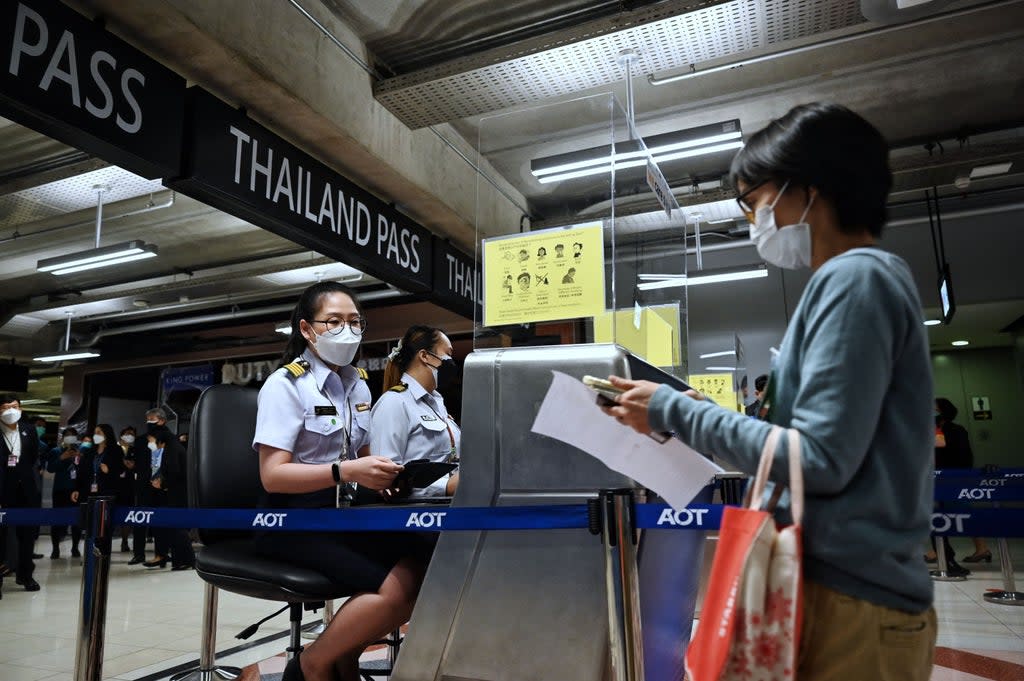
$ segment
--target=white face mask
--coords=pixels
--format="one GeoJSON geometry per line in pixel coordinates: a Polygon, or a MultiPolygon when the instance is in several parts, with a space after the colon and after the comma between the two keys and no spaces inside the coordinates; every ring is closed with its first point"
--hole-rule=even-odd
{"type": "Polygon", "coordinates": [[[63,443],[66,445],[73,445],[78,443],[78,437],[71,435],[63,437],[63,443]]]}
{"type": "Polygon", "coordinates": [[[359,347],[361,337],[354,334],[348,325],[337,335],[328,334],[316,335],[316,343],[312,346],[321,359],[327,363],[338,366],[346,366],[351,363],[359,347]]]}
{"type": "Polygon", "coordinates": [[[105,441],[105,436],[101,434],[95,434],[93,437],[93,442],[98,445],[104,443],[105,441]]]}
{"type": "Polygon", "coordinates": [[[788,186],[788,180],[771,204],[757,209],[755,216],[755,222],[750,228],[750,240],[755,242],[758,253],[767,262],[783,269],[797,269],[809,267],[811,263],[811,244],[809,224],[804,221],[814,200],[812,195],[798,223],[780,228],[776,226],[774,211],[775,206],[788,186]]]}
{"type": "Polygon", "coordinates": [[[21,419],[22,413],[20,409],[14,408],[9,408],[0,414],[0,418],[6,425],[14,425],[21,419]]]}
{"type": "Polygon", "coordinates": [[[133,435],[127,434],[123,436],[122,437],[122,441],[126,444],[132,444],[135,442],[135,438],[133,435]]]}
{"type": "Polygon", "coordinates": [[[149,442],[147,445],[149,450],[154,453],[158,448],[157,444],[154,442],[149,442]]]}

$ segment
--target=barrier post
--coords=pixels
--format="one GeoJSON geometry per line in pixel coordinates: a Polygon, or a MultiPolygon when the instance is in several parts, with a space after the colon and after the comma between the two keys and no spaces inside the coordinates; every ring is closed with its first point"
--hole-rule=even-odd
{"type": "Polygon", "coordinates": [[[81,524],[84,530],[84,543],[82,581],[74,674],[74,681],[102,681],[102,671],[107,597],[112,535],[112,512],[114,496],[91,497],[81,508],[84,518],[81,524]]]}
{"type": "Polygon", "coordinates": [[[602,541],[606,549],[605,560],[606,589],[608,606],[610,654],[613,678],[617,681],[644,681],[643,654],[636,555],[637,536],[634,491],[628,489],[601,490],[599,498],[602,541]]]}
{"type": "Polygon", "coordinates": [[[951,582],[959,582],[966,581],[966,576],[962,575],[951,575],[948,570],[948,564],[946,555],[944,538],[934,535],[935,540],[934,544],[937,558],[937,570],[930,571],[930,576],[934,581],[951,582]]]}
{"type": "Polygon", "coordinates": [[[997,542],[1004,587],[1003,591],[994,591],[988,592],[983,595],[984,600],[991,603],[1020,606],[1024,604],[1024,593],[1016,591],[1015,581],[1008,543],[1006,538],[999,538],[997,542]]]}

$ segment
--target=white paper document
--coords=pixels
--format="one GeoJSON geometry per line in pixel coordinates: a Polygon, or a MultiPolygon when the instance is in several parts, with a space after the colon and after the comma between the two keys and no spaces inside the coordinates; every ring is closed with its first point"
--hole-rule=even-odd
{"type": "Polygon", "coordinates": [[[596,394],[577,379],[562,372],[553,371],[554,378],[532,427],[533,432],[557,439],[580,449],[596,458],[613,470],[629,477],[660,495],[675,509],[682,509],[723,469],[674,437],[662,445],[648,436],[640,434],[603,413],[596,403],[596,394]]]}

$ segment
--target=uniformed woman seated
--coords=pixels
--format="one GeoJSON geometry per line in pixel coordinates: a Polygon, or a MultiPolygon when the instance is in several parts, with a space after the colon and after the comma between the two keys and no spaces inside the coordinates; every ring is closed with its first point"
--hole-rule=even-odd
{"type": "MultiPolygon", "coordinates": [[[[338,506],[350,483],[375,490],[386,489],[402,467],[384,456],[369,456],[371,395],[363,372],[350,365],[367,325],[355,295],[349,288],[334,282],[321,282],[304,290],[291,316],[291,335],[283,360],[284,366],[271,375],[260,392],[254,447],[260,457],[260,475],[269,506],[283,509],[338,506]]],[[[327,679],[358,680],[358,658],[366,647],[409,620],[432,546],[421,536],[399,533],[305,533],[275,532],[259,538],[261,549],[269,556],[318,571],[336,583],[349,586],[355,595],[344,604],[324,633],[286,668],[283,679],[327,679]]]]}
{"type": "MultiPolygon", "coordinates": [[[[410,327],[389,357],[384,376],[384,392],[372,410],[371,451],[399,463],[423,459],[438,462],[458,462],[462,432],[448,413],[438,388],[445,389],[459,373],[452,356],[452,343],[440,329],[418,325],[410,327]]],[[[452,496],[458,484],[458,472],[445,476],[425,488],[412,490],[412,497],[452,496]]]]}

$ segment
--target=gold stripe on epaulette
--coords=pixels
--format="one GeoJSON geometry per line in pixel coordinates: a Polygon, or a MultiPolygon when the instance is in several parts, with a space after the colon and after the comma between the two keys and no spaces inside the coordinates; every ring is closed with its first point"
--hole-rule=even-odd
{"type": "Polygon", "coordinates": [[[406,391],[409,387],[403,383],[399,383],[392,387],[389,391],[400,393],[406,391]]]}
{"type": "Polygon", "coordinates": [[[368,373],[366,369],[357,367],[357,371],[359,376],[363,381],[368,380],[368,373]]]}
{"type": "Polygon", "coordinates": [[[308,369],[308,363],[303,361],[297,361],[285,365],[284,368],[291,374],[294,379],[304,374],[308,369]]]}

